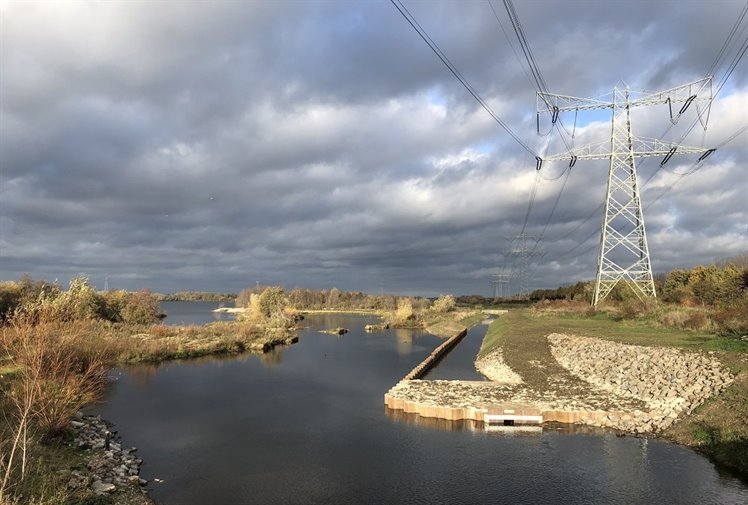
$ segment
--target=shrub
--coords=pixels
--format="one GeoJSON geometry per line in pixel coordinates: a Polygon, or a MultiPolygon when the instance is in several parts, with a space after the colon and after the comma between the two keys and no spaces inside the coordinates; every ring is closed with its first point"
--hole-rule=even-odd
{"type": "Polygon", "coordinates": [[[394,315],[394,319],[395,323],[405,323],[415,318],[413,310],[412,301],[408,298],[400,298],[397,302],[397,308],[394,315]]]}
{"type": "Polygon", "coordinates": [[[106,373],[105,364],[110,357],[108,349],[104,346],[92,347],[90,338],[91,326],[84,322],[62,324],[55,321],[33,321],[28,318],[18,317],[13,323],[2,328],[0,339],[3,348],[18,371],[10,386],[9,397],[17,412],[16,419],[29,421],[45,437],[56,436],[64,430],[73,414],[100,394],[106,383],[106,373]]]}
{"type": "Polygon", "coordinates": [[[122,321],[128,324],[148,325],[158,321],[160,313],[160,308],[158,300],[151,294],[149,290],[142,290],[135,293],[127,293],[124,304],[121,310],[121,317],[122,321]]]}
{"type": "Polygon", "coordinates": [[[55,298],[52,302],[58,320],[63,321],[91,320],[99,317],[101,305],[100,298],[87,278],[81,276],[70,279],[69,289],[65,291],[55,298]]]}
{"type": "Polygon", "coordinates": [[[620,303],[619,307],[620,313],[620,317],[624,319],[634,319],[648,316],[654,313],[657,308],[657,304],[656,300],[650,298],[643,300],[632,298],[620,303]]]}
{"type": "Polygon", "coordinates": [[[716,444],[720,439],[720,430],[713,426],[709,425],[704,422],[696,422],[692,428],[692,434],[694,438],[699,444],[708,446],[716,444]]]}
{"type": "Polygon", "coordinates": [[[252,294],[259,295],[262,290],[256,286],[252,288],[246,288],[240,291],[235,300],[235,306],[238,308],[247,308],[250,303],[250,298],[252,294]]]}
{"type": "Polygon", "coordinates": [[[685,328],[694,329],[696,330],[703,329],[708,326],[709,320],[704,312],[700,311],[691,312],[683,323],[685,328]]]}
{"type": "Polygon", "coordinates": [[[659,318],[659,322],[666,327],[670,327],[681,328],[685,327],[685,323],[689,316],[688,312],[684,310],[675,310],[663,313],[659,318]]]}
{"type": "Polygon", "coordinates": [[[450,295],[443,295],[433,302],[432,309],[435,313],[443,314],[454,310],[456,306],[456,302],[454,296],[450,295]]]}
{"type": "Polygon", "coordinates": [[[127,301],[128,293],[123,290],[119,290],[115,291],[109,291],[100,294],[100,312],[99,314],[102,319],[113,322],[122,322],[122,313],[127,301]]]}
{"type": "Polygon", "coordinates": [[[712,319],[720,333],[727,334],[748,334],[748,300],[745,300],[746,303],[733,307],[719,310],[715,313],[712,319]]]}
{"type": "Polygon", "coordinates": [[[279,287],[268,287],[260,294],[251,294],[249,305],[249,319],[253,321],[264,323],[270,327],[286,327],[293,323],[293,317],[289,315],[286,309],[286,302],[283,289],[279,287]]]}
{"type": "Polygon", "coordinates": [[[21,289],[17,282],[0,282],[0,324],[2,324],[11,317],[18,306],[21,298],[21,289]]]}
{"type": "Polygon", "coordinates": [[[264,319],[270,319],[282,313],[285,307],[285,305],[283,289],[279,287],[270,287],[265,289],[259,297],[258,304],[258,308],[264,319]]]}

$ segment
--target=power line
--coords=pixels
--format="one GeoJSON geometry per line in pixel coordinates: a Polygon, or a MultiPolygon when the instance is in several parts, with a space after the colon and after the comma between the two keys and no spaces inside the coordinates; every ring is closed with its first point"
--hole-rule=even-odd
{"type": "Polygon", "coordinates": [[[747,1],[726,39],[712,64],[707,72],[707,75],[713,75],[714,70],[718,67],[718,63],[724,54],[742,21],[748,11],[748,3],[747,1]]]}
{"type": "Polygon", "coordinates": [[[539,159],[538,154],[524,142],[520,139],[516,133],[498,116],[488,104],[469,83],[418,22],[408,9],[404,6],[400,0],[390,0],[391,2],[430,48],[465,88],[491,116],[497,124],[503,128],[520,146],[537,159],[539,159]]]}
{"type": "MultiPolygon", "coordinates": [[[[538,65],[528,41],[512,0],[502,0],[515,34],[518,40],[538,91],[547,91],[547,84],[538,65]]],[[[566,176],[552,208],[536,246],[541,241],[548,226],[555,212],[566,185],[570,171],[570,167],[554,178],[545,180],[557,180],[566,174],[566,176]]],[[[536,177],[536,184],[531,194],[531,198],[522,228],[521,234],[525,232],[526,226],[531,208],[534,203],[537,190],[537,182],[539,182],[540,170],[536,177]]],[[[551,129],[554,125],[558,131],[560,137],[570,152],[572,148],[566,140],[563,134],[564,133],[559,127],[561,123],[560,120],[553,120],[551,129]]],[[[496,19],[503,31],[503,26],[490,0],[487,0],[496,19]]],[[[515,50],[515,55],[524,73],[524,67],[519,60],[519,58],[515,50]]],[[[514,51],[513,46],[509,40],[510,45],[514,51]]]]}
{"type": "MultiPolygon", "coordinates": [[[[703,166],[704,160],[701,159],[696,162],[684,173],[677,173],[678,178],[666,186],[664,190],[645,207],[645,210],[652,206],[670,191],[683,178],[696,172],[703,166]]],[[[748,130],[748,124],[746,124],[715,148],[715,150],[721,148],[728,143],[739,136],[741,134],[748,130]]]]}
{"type": "MultiPolygon", "coordinates": [[[[709,101],[707,107],[711,107],[711,105],[745,54],[748,49],[748,37],[746,37],[722,78],[716,90],[709,101]]],[[[699,120],[698,116],[686,130],[682,135],[675,147],[677,149],[691,132],[699,120]]],[[[689,175],[696,172],[702,165],[703,160],[699,159],[684,175],[689,175]]],[[[642,188],[646,187],[649,183],[663,167],[662,163],[650,176],[645,182],[642,188]]],[[[732,37],[733,33],[737,27],[737,24],[733,29],[724,44],[727,45],[732,37]]],[[[721,145],[725,144],[741,133],[737,133],[721,145]]],[[[744,18],[745,10],[744,8],[743,14],[739,19],[739,23],[744,18]]],[[[665,131],[669,131],[672,125],[665,131]]],[[[748,8],[748,2],[745,7],[748,8]]],[[[720,147],[716,147],[715,150],[720,147]]]]}
{"type": "Polygon", "coordinates": [[[531,86],[535,87],[534,86],[532,79],[527,72],[526,68],[521,62],[519,56],[496,11],[491,1],[492,0],[487,0],[487,4],[488,3],[496,20],[500,27],[519,65],[531,86]]]}
{"type": "MultiPolygon", "coordinates": [[[[516,36],[517,37],[528,65],[532,74],[536,85],[536,89],[540,92],[548,92],[547,84],[538,65],[528,41],[523,27],[512,0],[502,0],[516,36]]],[[[555,126],[559,133],[559,135],[567,150],[571,151],[572,147],[564,136],[564,132],[568,132],[559,117],[555,117],[552,121],[552,128],[555,126]]]]}
{"type": "MultiPolygon", "coordinates": [[[[733,40],[748,11],[748,1],[746,3],[718,53],[706,74],[708,76],[720,65],[720,61],[726,55],[733,40]]],[[[748,39],[747,37],[736,54],[718,85],[717,90],[712,96],[708,106],[714,101],[744,55],[748,46],[748,39]]],[[[566,236],[573,235],[593,217],[598,214],[603,205],[601,204],[566,236]]],[[[697,162],[683,174],[675,173],[683,176],[693,174],[703,166],[703,160],[697,162]]],[[[668,187],[656,198],[646,206],[645,210],[665,195],[681,179],[679,178],[668,187]]],[[[714,149],[718,149],[725,145],[748,128],[748,125],[740,129],[734,134],[714,149]]],[[[644,190],[664,166],[660,166],[649,176],[642,186],[644,190]]],[[[696,118],[679,141],[678,147],[695,126],[699,119],[696,118]]],[[[594,232],[575,247],[560,255],[564,256],[576,250],[582,244],[594,236],[594,232]]],[[[660,137],[665,137],[675,124],[671,123],[660,137]]],[[[647,163],[648,159],[643,159],[638,168],[647,163]]]]}
{"type": "Polygon", "coordinates": [[[566,176],[563,181],[561,188],[555,200],[554,204],[543,228],[540,234],[541,239],[543,238],[546,231],[555,212],[562,194],[567,183],[571,170],[567,168],[566,172],[566,176]]]}
{"type": "Polygon", "coordinates": [[[536,170],[536,173],[533,186],[528,204],[525,215],[520,235],[524,234],[529,218],[530,213],[536,197],[537,191],[539,185],[540,171],[536,170]]]}
{"type": "Polygon", "coordinates": [[[522,27],[511,0],[503,0],[503,3],[507,12],[514,31],[520,43],[520,45],[531,72],[534,80],[538,89],[542,91],[546,90],[545,82],[538,68],[533,54],[525,36],[522,27]]]}

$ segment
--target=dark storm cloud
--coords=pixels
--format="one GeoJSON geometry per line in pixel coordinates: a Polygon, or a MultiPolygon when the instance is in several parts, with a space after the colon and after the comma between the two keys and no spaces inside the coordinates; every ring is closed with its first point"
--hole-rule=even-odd
{"type": "MultiPolygon", "coordinates": [[[[101,286],[106,273],[113,288],[237,290],[254,283],[432,294],[489,292],[488,282],[524,221],[535,176],[534,160],[502,130],[453,77],[388,2],[126,2],[1,2],[0,59],[0,279],[16,279],[23,273],[63,281],[83,272],[101,286]]],[[[706,74],[743,4],[726,0],[715,6],[701,2],[519,2],[515,5],[550,90],[584,97],[608,92],[622,79],[634,88],[667,88],[706,74]]],[[[675,186],[645,212],[655,270],[709,261],[746,250],[746,144],[744,135],[719,151],[695,175],[679,177],[693,162],[692,156],[658,171],[659,159],[640,163],[645,205],[675,182],[675,186]]],[[[551,137],[535,137],[534,88],[509,45],[487,2],[406,2],[407,7],[465,77],[527,144],[544,154],[564,150],[555,131],[551,137]]],[[[607,171],[606,162],[581,162],[572,170],[551,220],[550,215],[565,179],[563,162],[544,164],[535,202],[527,218],[526,233],[543,236],[544,257],[536,262],[533,286],[552,286],[594,276],[595,252],[607,171]]],[[[740,63],[713,108],[706,144],[721,142],[744,124],[748,115],[745,62],[740,63]]],[[[666,108],[636,109],[633,124],[640,135],[659,137],[670,123],[666,108]]],[[[580,116],[575,143],[602,142],[611,134],[608,115],[580,116]]],[[[519,46],[501,2],[492,3],[516,50],[519,46]]],[[[667,133],[675,141],[695,117],[692,113],[667,133]]],[[[700,146],[702,132],[697,127],[685,142],[700,146]]],[[[565,114],[564,125],[573,129],[574,116],[565,114]]],[[[716,74],[723,75],[729,61],[723,61],[716,74]]]]}

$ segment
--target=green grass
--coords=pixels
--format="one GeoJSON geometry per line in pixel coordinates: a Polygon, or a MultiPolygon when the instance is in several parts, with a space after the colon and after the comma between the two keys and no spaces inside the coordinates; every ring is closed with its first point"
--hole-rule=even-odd
{"type": "Polygon", "coordinates": [[[737,340],[703,333],[661,327],[650,321],[626,320],[617,320],[607,314],[599,312],[592,316],[586,316],[566,313],[549,315],[537,315],[526,309],[512,310],[504,316],[499,317],[489,328],[480,353],[489,352],[496,344],[502,329],[506,329],[506,324],[511,324],[512,330],[535,335],[547,335],[551,333],[564,333],[599,338],[634,345],[675,347],[691,350],[727,350],[725,346],[733,346],[728,350],[748,349],[748,345],[737,340]]]}
{"type": "Polygon", "coordinates": [[[722,336],[716,336],[704,342],[703,348],[708,351],[728,352],[735,353],[748,353],[748,342],[742,341],[734,337],[733,338],[722,336]]]}
{"type": "Polygon", "coordinates": [[[501,316],[492,322],[489,326],[485,335],[479,352],[479,356],[487,353],[494,349],[503,345],[509,326],[508,319],[506,316],[501,316]]]}
{"type": "Polygon", "coordinates": [[[458,322],[463,325],[469,328],[483,321],[486,317],[480,310],[470,315],[462,318],[458,322]]]}

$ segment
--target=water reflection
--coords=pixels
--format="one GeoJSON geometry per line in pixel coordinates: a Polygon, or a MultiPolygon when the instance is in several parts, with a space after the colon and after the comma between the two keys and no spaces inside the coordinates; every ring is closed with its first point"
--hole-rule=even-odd
{"type": "Polygon", "coordinates": [[[396,341],[396,349],[397,353],[401,356],[407,356],[412,352],[414,332],[412,330],[396,329],[394,330],[396,341]]]}
{"type": "Polygon", "coordinates": [[[429,417],[425,417],[412,413],[407,413],[402,410],[389,408],[385,406],[384,411],[387,418],[395,422],[417,427],[442,430],[447,431],[483,431],[483,423],[472,420],[455,420],[455,421],[429,417]]]}
{"type": "Polygon", "coordinates": [[[240,354],[222,355],[223,354],[201,356],[185,359],[178,359],[155,362],[142,362],[127,365],[113,369],[109,376],[111,380],[115,381],[126,375],[128,379],[140,388],[146,388],[162,369],[166,369],[174,367],[191,367],[198,368],[208,365],[221,366],[225,364],[245,363],[251,360],[257,360],[267,367],[277,367],[282,363],[281,358],[284,349],[289,346],[278,345],[264,353],[245,352],[240,354]]]}
{"type": "Polygon", "coordinates": [[[283,351],[284,346],[278,345],[266,352],[258,355],[259,359],[265,366],[276,367],[281,365],[282,361],[281,359],[283,351]]]}
{"type": "Polygon", "coordinates": [[[411,352],[403,355],[395,330],[364,334],[362,327],[367,318],[338,315],[306,320],[311,329],[302,333],[299,343],[279,350],[278,356],[259,357],[248,355],[226,359],[211,358],[121,371],[121,377],[109,391],[109,401],[96,410],[116,425],[126,444],[137,446],[144,461],[143,477],[152,481],[156,476],[165,482],[149,486],[151,496],[161,505],[356,503],[397,504],[458,503],[483,504],[510,503],[539,503],[641,505],[656,503],[748,503],[748,488],[734,480],[718,478],[710,463],[690,450],[657,441],[643,441],[581,427],[544,426],[540,433],[486,432],[480,422],[430,419],[387,409],[383,413],[382,395],[442,341],[438,338],[416,332],[410,336],[411,352]],[[317,331],[338,325],[352,329],[345,338],[332,338],[317,331]]]}

